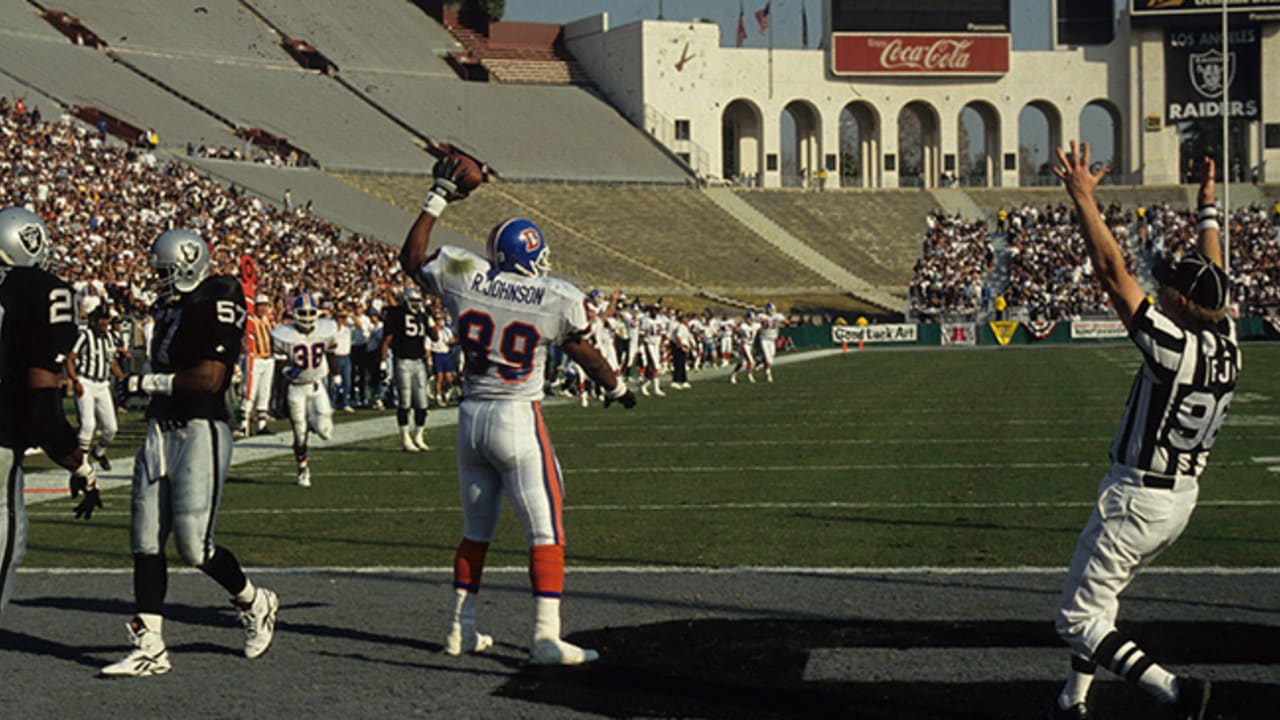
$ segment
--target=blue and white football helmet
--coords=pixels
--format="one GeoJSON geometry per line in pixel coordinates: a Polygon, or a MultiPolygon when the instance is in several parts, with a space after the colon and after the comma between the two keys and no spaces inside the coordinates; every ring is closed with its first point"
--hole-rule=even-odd
{"type": "Polygon", "coordinates": [[[319,318],[320,310],[313,297],[306,293],[302,293],[295,299],[292,310],[294,326],[301,332],[310,334],[315,328],[319,318]]]}
{"type": "Polygon", "coordinates": [[[765,304],[764,309],[765,313],[772,314],[776,312],[776,307],[774,303],[770,301],[765,304]]]}
{"type": "Polygon", "coordinates": [[[749,310],[745,314],[744,320],[747,322],[752,322],[755,318],[755,313],[749,310]]]}
{"type": "Polygon", "coordinates": [[[545,276],[550,270],[549,250],[542,232],[532,221],[524,218],[514,217],[502,221],[494,227],[489,235],[487,246],[489,260],[501,271],[516,273],[531,277],[545,276]]]}

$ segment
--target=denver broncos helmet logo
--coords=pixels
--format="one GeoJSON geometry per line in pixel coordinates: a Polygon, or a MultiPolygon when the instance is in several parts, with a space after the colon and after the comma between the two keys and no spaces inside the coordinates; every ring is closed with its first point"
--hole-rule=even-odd
{"type": "Polygon", "coordinates": [[[541,246],[542,238],[536,228],[529,227],[525,229],[520,233],[519,238],[523,241],[527,252],[532,252],[536,250],[541,246]]]}

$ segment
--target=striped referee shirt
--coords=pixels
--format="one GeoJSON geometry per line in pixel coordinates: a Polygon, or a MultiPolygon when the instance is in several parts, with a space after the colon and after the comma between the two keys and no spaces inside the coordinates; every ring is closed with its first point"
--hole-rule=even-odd
{"type": "Polygon", "coordinates": [[[1228,318],[1214,327],[1192,331],[1183,329],[1151,303],[1143,303],[1134,315],[1130,336],[1144,355],[1144,361],[1135,378],[1111,450],[1111,461],[1143,472],[1164,476],[1198,477],[1206,466],[1209,453],[1229,407],[1242,361],[1234,323],[1228,318]]]}
{"type": "Polygon", "coordinates": [[[99,334],[88,328],[81,328],[76,342],[72,350],[76,357],[75,365],[77,374],[80,378],[96,381],[110,380],[112,363],[117,353],[117,347],[115,339],[111,333],[99,334]]]}

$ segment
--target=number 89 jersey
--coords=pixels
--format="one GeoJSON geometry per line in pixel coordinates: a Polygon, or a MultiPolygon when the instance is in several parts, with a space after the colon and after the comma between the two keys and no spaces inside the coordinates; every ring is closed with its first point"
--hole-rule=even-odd
{"type": "Polygon", "coordinates": [[[1199,476],[1207,463],[1209,453],[1229,407],[1242,361],[1234,323],[1229,317],[1214,327],[1194,331],[1184,329],[1150,303],[1143,303],[1135,314],[1129,336],[1144,354],[1144,363],[1136,375],[1111,451],[1112,461],[1145,472],[1168,476],[1199,476]]]}
{"type": "Polygon", "coordinates": [[[329,372],[326,355],[333,352],[337,344],[338,327],[335,321],[329,318],[319,318],[312,332],[303,333],[291,323],[277,325],[271,332],[273,355],[283,359],[282,371],[288,381],[295,384],[311,383],[323,379],[329,372]]]}
{"type": "Polygon", "coordinates": [[[584,336],[589,330],[584,294],[568,283],[549,277],[530,277],[498,271],[485,259],[460,247],[442,246],[429,256],[414,277],[428,291],[442,298],[455,320],[455,335],[465,355],[464,392],[467,399],[537,401],[543,398],[543,386],[548,346],[584,336]]]}

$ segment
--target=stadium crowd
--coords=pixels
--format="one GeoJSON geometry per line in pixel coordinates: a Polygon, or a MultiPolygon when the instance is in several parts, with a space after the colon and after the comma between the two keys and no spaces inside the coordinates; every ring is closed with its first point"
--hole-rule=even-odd
{"type": "MultiPolygon", "coordinates": [[[[947,314],[973,315],[990,309],[986,300],[995,290],[1011,312],[1034,319],[1055,320],[1109,313],[1109,301],[1093,281],[1091,266],[1072,209],[1062,204],[1039,207],[1032,204],[998,211],[996,232],[1005,234],[1005,247],[996,254],[982,224],[932,213],[927,219],[920,256],[911,283],[910,313],[923,320],[947,314]],[[1002,289],[992,273],[1002,259],[1007,261],[1008,282],[1002,289]]],[[[1230,270],[1233,281],[1234,301],[1241,312],[1266,312],[1280,303],[1280,213],[1258,205],[1232,211],[1230,230],[1230,270]]],[[[1131,273],[1144,265],[1149,268],[1170,258],[1177,260],[1196,242],[1196,224],[1193,210],[1155,203],[1128,210],[1115,203],[1102,208],[1104,220],[1119,242],[1131,273]]]]}

